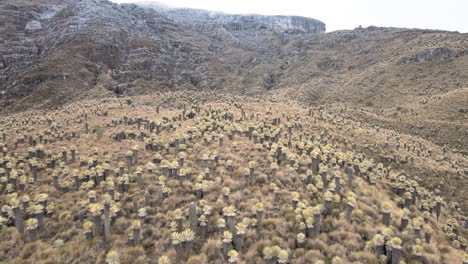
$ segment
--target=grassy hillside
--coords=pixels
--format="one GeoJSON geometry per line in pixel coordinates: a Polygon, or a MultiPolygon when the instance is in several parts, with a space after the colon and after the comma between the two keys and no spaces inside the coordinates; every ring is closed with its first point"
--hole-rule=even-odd
{"type": "Polygon", "coordinates": [[[466,203],[462,186],[466,186],[466,158],[437,146],[421,138],[369,125],[351,117],[344,108],[331,107],[309,108],[292,101],[274,102],[268,100],[211,93],[175,92],[117,99],[87,100],[49,111],[30,111],[2,117],[0,124],[2,151],[0,162],[1,195],[0,261],[7,263],[321,263],[459,263],[466,260],[466,203]]]}

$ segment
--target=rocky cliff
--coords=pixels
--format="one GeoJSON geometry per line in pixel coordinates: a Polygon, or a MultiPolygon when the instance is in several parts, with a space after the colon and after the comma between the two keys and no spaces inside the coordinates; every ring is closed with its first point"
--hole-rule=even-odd
{"type": "Polygon", "coordinates": [[[0,46],[0,100],[3,107],[21,101],[29,104],[16,104],[21,108],[33,105],[48,105],[59,104],[89,95],[136,94],[156,89],[222,89],[225,82],[230,79],[231,84],[241,85],[239,80],[234,80],[240,75],[247,75],[249,86],[262,85],[264,72],[269,70],[262,70],[255,74],[244,72],[236,66],[246,64],[267,66],[277,63],[275,58],[288,35],[317,33],[325,31],[325,25],[321,22],[310,18],[254,15],[249,16],[214,14],[202,10],[149,8],[132,4],[119,5],[105,0],[56,1],[52,0],[17,0],[0,3],[0,18],[2,22],[0,46]]]}
{"type": "Polygon", "coordinates": [[[267,29],[279,33],[324,33],[326,28],[324,23],[318,20],[310,18],[297,16],[268,16],[252,14],[253,15],[245,15],[227,14],[219,12],[212,12],[204,10],[184,8],[168,8],[163,6],[152,4],[147,4],[141,3],[140,6],[151,8],[156,10],[178,24],[200,31],[207,31],[222,28],[229,31],[248,30],[254,30],[267,29]]]}
{"type": "Polygon", "coordinates": [[[16,0],[0,2],[0,109],[26,109],[32,107],[49,107],[89,97],[101,97],[121,95],[133,95],[170,90],[213,90],[232,93],[288,96],[309,103],[344,102],[394,107],[402,103],[418,101],[424,98],[468,86],[468,77],[461,69],[467,65],[466,34],[438,31],[372,27],[325,33],[325,24],[315,19],[289,16],[234,15],[189,9],[173,9],[142,4],[116,4],[106,0],[16,0]]]}

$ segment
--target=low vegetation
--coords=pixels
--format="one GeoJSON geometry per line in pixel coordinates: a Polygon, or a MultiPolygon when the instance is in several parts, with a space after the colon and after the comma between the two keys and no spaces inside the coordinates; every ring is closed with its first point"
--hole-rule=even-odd
{"type": "Polygon", "coordinates": [[[467,263],[466,248],[467,221],[460,197],[444,191],[444,185],[455,182],[460,193],[466,188],[466,158],[425,141],[353,120],[332,109],[304,107],[292,102],[273,102],[251,98],[219,95],[214,93],[175,93],[139,97],[78,102],[55,110],[18,113],[0,118],[0,263],[227,263],[334,263],[467,263]],[[412,173],[422,166],[433,173],[423,175],[412,173]],[[444,171],[460,178],[433,177],[444,171]]]}

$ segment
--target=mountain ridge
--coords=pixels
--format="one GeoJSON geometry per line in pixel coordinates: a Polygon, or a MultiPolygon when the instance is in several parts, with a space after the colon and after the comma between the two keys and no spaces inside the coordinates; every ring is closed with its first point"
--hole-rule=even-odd
{"type": "MultiPolygon", "coordinates": [[[[162,13],[172,20],[179,24],[191,27],[203,31],[207,24],[212,24],[229,29],[233,29],[237,30],[242,29],[256,29],[267,28],[279,33],[320,33],[325,32],[325,23],[313,18],[289,15],[271,15],[249,14],[231,14],[222,12],[210,11],[201,9],[183,8],[175,8],[164,6],[158,4],[142,3],[136,2],[135,5],[148,8],[152,8],[162,13]]],[[[213,30],[213,25],[207,29],[213,30]]]]}

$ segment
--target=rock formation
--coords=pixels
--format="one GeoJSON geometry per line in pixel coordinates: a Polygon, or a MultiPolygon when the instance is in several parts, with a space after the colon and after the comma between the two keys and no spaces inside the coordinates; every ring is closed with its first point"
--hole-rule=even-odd
{"type": "Polygon", "coordinates": [[[162,91],[187,90],[219,91],[247,95],[279,91],[307,103],[346,102],[364,104],[370,101],[378,105],[381,98],[388,105],[419,100],[415,96],[438,94],[440,86],[447,90],[458,89],[468,81],[459,68],[466,64],[466,35],[454,32],[371,27],[325,33],[325,24],[315,19],[294,16],[235,15],[191,9],[172,9],[155,5],[139,4],[118,4],[105,0],[17,0],[0,2],[0,110],[19,110],[34,107],[51,107],[87,98],[145,94],[162,91]],[[426,74],[421,75],[416,67],[424,64],[426,74]]]}
{"type": "Polygon", "coordinates": [[[219,12],[212,12],[203,10],[184,8],[178,8],[174,9],[152,4],[141,4],[141,6],[153,8],[164,15],[169,19],[177,23],[200,31],[210,31],[215,30],[220,27],[228,31],[247,30],[256,30],[267,29],[279,33],[321,33],[325,32],[325,23],[315,19],[297,16],[267,16],[254,14],[250,15],[227,14],[219,12]]]}

